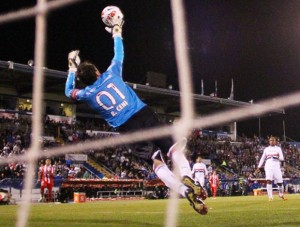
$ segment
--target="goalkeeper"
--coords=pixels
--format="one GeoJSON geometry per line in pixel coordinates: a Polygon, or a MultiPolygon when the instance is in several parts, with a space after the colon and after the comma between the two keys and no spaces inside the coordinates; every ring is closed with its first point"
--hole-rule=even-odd
{"type": "MultiPolygon", "coordinates": [[[[162,125],[157,116],[136,94],[123,80],[122,75],[122,70],[124,54],[122,35],[122,26],[124,22],[123,17],[120,19],[112,19],[110,27],[104,28],[112,35],[114,43],[114,56],[108,69],[102,73],[97,69],[95,65],[89,62],[80,62],[79,54],[79,50],[71,51],[68,56],[69,66],[68,77],[65,86],[65,93],[67,97],[77,100],[85,102],[94,110],[99,113],[102,118],[106,120],[109,125],[117,129],[122,133],[146,129],[162,125]],[[87,86],[83,89],[76,89],[75,84],[76,78],[87,86]]],[[[139,146],[139,144],[134,144],[132,154],[145,160],[153,166],[154,171],[159,178],[169,187],[188,199],[190,203],[199,214],[207,214],[207,208],[202,200],[206,198],[206,192],[191,179],[191,171],[189,163],[185,157],[183,152],[186,144],[186,138],[174,145],[171,137],[149,141],[155,149],[149,150],[139,146]],[[175,163],[180,167],[180,173],[183,180],[182,183],[178,180],[164,162],[161,152],[169,157],[175,163]]]]}

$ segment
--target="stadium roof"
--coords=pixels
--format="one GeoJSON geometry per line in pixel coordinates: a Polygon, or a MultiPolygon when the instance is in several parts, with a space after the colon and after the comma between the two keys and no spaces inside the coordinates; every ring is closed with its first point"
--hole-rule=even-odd
{"type": "MultiPolygon", "coordinates": [[[[9,61],[0,61],[0,94],[6,95],[10,95],[18,97],[31,98],[32,91],[33,73],[34,67],[28,65],[16,63],[9,61]]],[[[164,109],[164,114],[178,116],[180,113],[180,92],[175,90],[154,87],[146,85],[130,83],[126,83],[133,88],[141,98],[144,101],[151,106],[164,109]]],[[[196,113],[202,115],[226,109],[251,105],[256,105],[250,103],[228,99],[197,94],[193,94],[196,113]]],[[[45,78],[45,84],[44,89],[45,93],[54,95],[59,98],[62,102],[72,102],[64,96],[64,88],[67,75],[67,72],[60,71],[44,68],[45,78]]],[[[284,110],[279,108],[278,110],[271,112],[277,114],[284,114],[284,110]]]]}

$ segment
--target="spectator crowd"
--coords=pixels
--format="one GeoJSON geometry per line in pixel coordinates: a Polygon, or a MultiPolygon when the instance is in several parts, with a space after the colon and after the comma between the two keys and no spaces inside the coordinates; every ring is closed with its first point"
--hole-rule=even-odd
{"type": "MultiPolygon", "coordinates": [[[[216,169],[222,183],[220,186],[224,194],[228,193],[228,188],[241,187],[242,184],[245,191],[247,187],[255,187],[256,182],[252,182],[251,186],[244,184],[244,180],[234,181],[239,185],[229,184],[223,180],[263,178],[262,172],[258,175],[254,174],[256,168],[264,148],[268,145],[268,140],[254,136],[251,138],[244,136],[239,137],[237,141],[231,141],[230,137],[224,138],[219,138],[213,134],[204,134],[199,130],[194,130],[190,135],[188,139],[187,156],[192,167],[197,157],[202,156],[205,160],[209,160],[208,167],[209,174],[216,169]]],[[[47,148],[64,144],[76,143],[90,139],[101,139],[110,136],[119,136],[115,133],[108,133],[109,128],[105,124],[94,121],[77,121],[72,123],[52,121],[45,116],[44,127],[45,138],[42,138],[44,152],[47,152],[47,148]]],[[[121,146],[102,150],[94,150],[89,152],[89,155],[101,165],[112,171],[115,175],[115,178],[124,179],[138,179],[151,180],[156,178],[151,166],[131,155],[130,149],[125,146],[121,146]]],[[[5,158],[19,155],[23,155],[30,144],[31,123],[29,118],[10,119],[2,117],[0,120],[0,160],[5,158]]],[[[285,178],[300,178],[300,153],[297,146],[282,141],[278,145],[282,148],[284,155],[287,168],[283,169],[285,178]]],[[[69,163],[62,157],[50,157],[56,168],[56,175],[65,178],[92,178],[94,176],[82,167],[75,166],[69,163]]],[[[13,178],[22,179],[26,170],[26,163],[13,162],[7,165],[0,165],[0,181],[6,178],[13,178]]]]}

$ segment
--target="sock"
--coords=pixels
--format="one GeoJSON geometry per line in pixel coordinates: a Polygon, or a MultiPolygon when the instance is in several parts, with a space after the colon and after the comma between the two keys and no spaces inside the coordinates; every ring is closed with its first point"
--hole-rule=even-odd
{"type": "Polygon", "coordinates": [[[266,189],[267,187],[267,193],[269,198],[272,199],[273,197],[272,189],[273,190],[272,188],[272,184],[267,184],[266,189]]]}
{"type": "Polygon", "coordinates": [[[283,195],[283,185],[279,186],[278,184],[278,193],[281,198],[283,195]]]}
{"type": "Polygon", "coordinates": [[[166,165],[167,164],[162,164],[158,166],[154,169],[154,170],[157,176],[164,182],[166,186],[173,190],[175,190],[181,195],[184,197],[185,197],[185,192],[188,188],[179,181],[166,165]]]}
{"type": "Polygon", "coordinates": [[[184,150],[186,145],[186,139],[184,139],[184,140],[173,145],[170,149],[167,155],[168,155],[175,164],[175,165],[179,167],[180,175],[181,177],[186,176],[188,176],[192,178],[192,174],[190,165],[184,154],[184,150]]]}

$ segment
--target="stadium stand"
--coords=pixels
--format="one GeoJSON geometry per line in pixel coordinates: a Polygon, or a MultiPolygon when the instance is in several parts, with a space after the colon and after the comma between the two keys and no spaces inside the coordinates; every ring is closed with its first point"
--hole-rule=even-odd
{"type": "MultiPolygon", "coordinates": [[[[254,189],[263,187],[263,181],[259,182],[252,181],[254,170],[263,149],[266,144],[265,140],[256,136],[249,138],[236,136],[236,125],[234,122],[211,130],[203,130],[195,129],[190,135],[188,145],[188,155],[191,165],[199,154],[211,162],[209,168],[218,171],[221,181],[219,195],[251,194],[254,189]],[[224,131],[219,129],[229,129],[224,131]]],[[[99,139],[111,136],[117,136],[117,133],[111,132],[108,126],[92,112],[86,112],[87,108],[79,103],[72,103],[63,96],[63,87],[67,73],[44,68],[46,77],[52,80],[46,80],[45,101],[44,134],[42,140],[45,153],[47,148],[67,144],[72,144],[90,139],[99,139]]],[[[1,86],[0,101],[0,159],[11,156],[24,154],[30,143],[32,105],[31,101],[32,79],[33,68],[30,66],[9,62],[0,61],[1,86]],[[13,81],[18,80],[18,85],[13,81]]],[[[102,150],[95,150],[87,152],[89,157],[88,161],[82,164],[70,164],[61,156],[52,161],[56,166],[56,182],[62,195],[57,197],[63,201],[67,198],[71,199],[73,191],[62,185],[69,181],[72,174],[72,179],[109,179],[120,180],[127,179],[145,181],[145,190],[151,190],[151,193],[142,193],[138,195],[146,195],[150,198],[163,198],[167,193],[161,182],[157,180],[151,168],[146,163],[138,162],[130,153],[125,146],[102,150]],[[78,171],[71,174],[70,171],[74,167],[78,171]]],[[[173,90],[153,87],[145,85],[127,83],[160,113],[161,117],[170,123],[175,120],[179,113],[179,92],[173,90]]],[[[295,192],[299,191],[299,169],[300,165],[299,148],[296,143],[281,143],[286,159],[285,177],[293,184],[287,184],[287,190],[295,192]]],[[[250,105],[247,103],[202,95],[194,95],[198,113],[203,114],[219,110],[239,106],[250,105]]],[[[26,167],[23,162],[0,166],[0,187],[22,189],[22,181],[26,167]]],[[[88,188],[87,196],[98,197],[102,193],[88,188]]],[[[276,114],[283,113],[283,110],[276,110],[276,114]]],[[[109,195],[113,195],[112,190],[107,190],[109,195]]],[[[76,183],[83,183],[75,180],[72,185],[76,183]]],[[[116,184],[114,188],[121,191],[116,184]]],[[[125,195],[125,193],[118,193],[118,195],[125,195]]],[[[257,177],[262,178],[263,174],[257,177]]]]}

